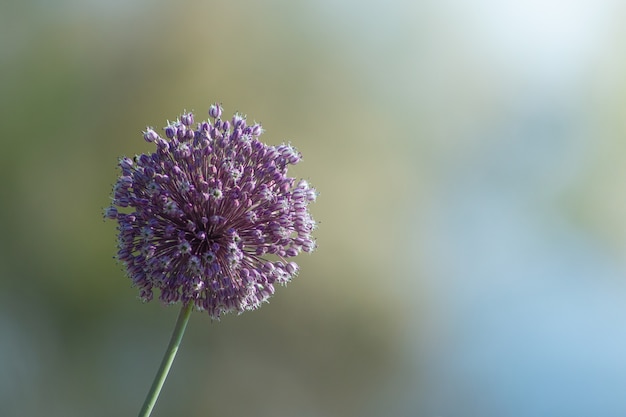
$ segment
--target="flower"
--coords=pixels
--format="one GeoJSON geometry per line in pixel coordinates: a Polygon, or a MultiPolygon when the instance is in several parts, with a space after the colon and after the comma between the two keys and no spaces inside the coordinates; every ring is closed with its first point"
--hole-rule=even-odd
{"type": "Polygon", "coordinates": [[[212,318],[218,319],[221,314],[256,309],[273,295],[275,283],[286,284],[298,271],[298,265],[289,259],[303,252],[311,252],[317,247],[311,233],[316,224],[308,210],[308,204],[316,199],[317,193],[304,179],[299,181],[287,175],[288,166],[300,162],[301,154],[292,145],[269,146],[258,140],[263,131],[260,124],[248,125],[245,116],[236,113],[230,121],[221,119],[222,107],[217,104],[210,106],[209,120],[194,125],[193,113],[185,113],[164,128],[166,138],[161,137],[153,128],[148,127],[143,135],[145,140],[156,145],[155,152],[118,160],[121,174],[113,186],[113,205],[105,210],[105,217],[118,221],[118,260],[122,262],[134,286],[138,287],[142,301],[151,301],[155,289],[160,290],[160,298],[164,303],[192,302],[197,310],[207,311],[212,318]]]}

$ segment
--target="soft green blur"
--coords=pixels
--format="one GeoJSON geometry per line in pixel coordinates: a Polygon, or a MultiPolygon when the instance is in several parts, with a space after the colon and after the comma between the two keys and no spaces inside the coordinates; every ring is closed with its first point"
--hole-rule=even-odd
{"type": "MultiPolygon", "coordinates": [[[[558,234],[564,227],[604,256],[601,262],[617,271],[612,293],[624,296],[623,255],[626,248],[626,157],[624,111],[626,84],[622,28],[611,20],[613,30],[571,41],[577,52],[568,55],[575,63],[558,67],[549,43],[544,57],[524,35],[507,39],[510,29],[489,13],[494,3],[484,0],[457,9],[455,2],[257,1],[44,1],[0,2],[0,308],[0,416],[127,416],[137,414],[165,349],[179,309],[140,301],[115,259],[115,224],[101,218],[117,174],[117,157],[152,151],[140,134],[147,124],[159,129],[186,109],[203,118],[212,102],[221,102],[227,115],[239,111],[264,125],[264,141],[274,145],[289,140],[305,157],[290,173],[308,179],[321,193],[311,212],[319,223],[317,252],[299,257],[302,273],[258,311],[213,322],[203,314],[194,314],[153,416],[436,416],[446,410],[486,416],[505,417],[509,397],[473,386],[475,371],[447,358],[460,358],[464,334],[478,334],[480,320],[464,321],[464,316],[521,287],[503,270],[531,276],[536,252],[521,253],[501,242],[520,242],[527,229],[507,233],[505,220],[499,237],[471,229],[472,224],[496,224],[513,211],[531,219],[537,241],[550,240],[545,258],[569,257],[570,235],[558,234]],[[481,211],[502,198],[515,209],[500,209],[481,211]],[[480,259],[490,259],[493,250],[494,270],[482,269],[480,259]],[[563,134],[562,140],[551,141],[552,128],[563,134]],[[505,281],[479,281],[485,276],[505,281]]],[[[571,285],[566,279],[554,288],[557,294],[571,285]]],[[[499,376],[477,374],[495,386],[499,376]]],[[[548,29],[535,36],[553,39],[548,29]]],[[[565,277],[560,269],[549,276],[565,277]]]]}
{"type": "Polygon", "coordinates": [[[160,128],[187,108],[203,119],[211,103],[221,101],[227,114],[239,111],[264,124],[268,144],[291,141],[305,157],[292,174],[309,179],[322,194],[312,210],[319,223],[317,253],[300,257],[302,274],[259,311],[213,323],[201,313],[193,316],[179,355],[153,415],[260,415],[361,415],[379,400],[381,386],[401,363],[398,338],[405,320],[394,304],[393,278],[401,271],[394,253],[394,218],[404,199],[397,191],[410,180],[398,175],[407,159],[388,140],[396,128],[388,112],[377,105],[348,53],[310,17],[311,5],[286,2],[93,2],[26,3],[1,6],[1,144],[0,267],[0,416],[107,416],[136,414],[152,381],[178,312],[176,307],[165,308],[157,302],[142,305],[115,259],[115,224],[101,219],[117,174],[117,157],[152,151],[140,134],[147,124],[160,128]]]}

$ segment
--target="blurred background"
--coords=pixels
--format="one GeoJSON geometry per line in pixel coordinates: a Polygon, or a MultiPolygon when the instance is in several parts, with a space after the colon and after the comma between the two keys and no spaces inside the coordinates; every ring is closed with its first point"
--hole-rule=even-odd
{"type": "Polygon", "coordinates": [[[161,127],[187,109],[203,120],[211,103],[222,102],[227,114],[238,111],[263,124],[268,144],[292,141],[305,158],[291,173],[309,180],[322,193],[311,211],[319,222],[317,252],[300,257],[301,274],[258,311],[215,321],[195,313],[153,416],[354,416],[609,417],[626,415],[626,159],[626,5],[618,0],[393,0],[225,1],[7,0],[0,5],[0,416],[136,416],[167,345],[179,308],[141,302],[115,259],[115,224],[101,219],[117,175],[117,157],[153,151],[140,134],[146,125],[161,127]]]}

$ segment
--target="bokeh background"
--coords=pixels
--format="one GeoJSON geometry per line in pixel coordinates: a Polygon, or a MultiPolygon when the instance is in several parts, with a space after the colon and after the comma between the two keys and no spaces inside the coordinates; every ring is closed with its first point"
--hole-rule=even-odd
{"type": "Polygon", "coordinates": [[[268,143],[293,142],[305,157],[292,173],[310,180],[322,194],[311,210],[318,221],[318,252],[300,257],[301,274],[258,311],[213,322],[202,314],[193,315],[180,352],[152,416],[354,416],[609,417],[626,415],[626,5],[619,0],[387,0],[232,1],[11,0],[0,2],[0,416],[136,416],[166,347],[178,310],[155,302],[141,305],[115,259],[115,224],[101,219],[116,177],[117,157],[152,151],[140,134],[146,125],[162,127],[186,108],[203,118],[211,103],[221,101],[227,113],[239,111],[264,124],[268,143]]]}

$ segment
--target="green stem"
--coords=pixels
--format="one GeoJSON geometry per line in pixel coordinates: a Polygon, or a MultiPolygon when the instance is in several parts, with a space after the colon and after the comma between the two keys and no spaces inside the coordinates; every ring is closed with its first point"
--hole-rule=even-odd
{"type": "Polygon", "coordinates": [[[172,335],[167,349],[149,392],[139,414],[139,417],[146,417],[150,416],[164,383],[175,357],[193,308],[193,302],[191,301],[182,306],[172,335]]]}

